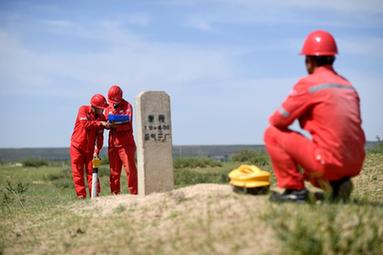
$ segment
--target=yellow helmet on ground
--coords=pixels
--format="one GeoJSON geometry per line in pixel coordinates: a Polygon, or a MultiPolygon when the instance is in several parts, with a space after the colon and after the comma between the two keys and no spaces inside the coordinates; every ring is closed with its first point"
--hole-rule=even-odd
{"type": "Polygon", "coordinates": [[[237,168],[233,170],[229,173],[230,183],[233,187],[233,190],[237,192],[241,192],[253,194],[262,194],[266,193],[269,189],[270,185],[270,178],[271,174],[268,172],[261,169],[254,165],[242,165],[237,168]]]}

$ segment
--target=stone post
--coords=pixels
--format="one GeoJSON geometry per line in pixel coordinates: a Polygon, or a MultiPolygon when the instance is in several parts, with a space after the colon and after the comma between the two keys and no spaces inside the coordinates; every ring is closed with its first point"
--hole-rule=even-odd
{"type": "Polygon", "coordinates": [[[155,192],[171,191],[174,187],[172,145],[172,132],[170,106],[170,98],[164,91],[143,91],[136,98],[136,112],[137,158],[138,182],[138,195],[146,195],[155,192]]]}

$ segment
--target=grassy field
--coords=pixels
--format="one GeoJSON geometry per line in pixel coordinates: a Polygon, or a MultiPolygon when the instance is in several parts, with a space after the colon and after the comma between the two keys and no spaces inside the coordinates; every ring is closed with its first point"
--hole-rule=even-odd
{"type": "MultiPolygon", "coordinates": [[[[134,197],[127,194],[116,196],[109,196],[108,178],[108,168],[105,164],[100,170],[102,190],[101,197],[95,201],[76,201],[69,167],[66,163],[43,164],[39,167],[25,167],[18,165],[6,164],[0,165],[0,254],[259,254],[382,254],[383,248],[383,155],[382,150],[376,150],[368,154],[362,174],[352,180],[356,186],[349,203],[334,203],[328,202],[299,205],[291,204],[269,204],[267,195],[253,196],[235,194],[227,183],[227,172],[240,165],[242,161],[256,162],[262,165],[265,170],[271,171],[271,167],[262,155],[250,156],[245,153],[226,163],[210,162],[205,159],[181,159],[175,162],[175,177],[176,189],[170,192],[155,194],[144,197],[134,197]]],[[[126,193],[126,182],[124,174],[121,179],[122,189],[126,193]]]]}

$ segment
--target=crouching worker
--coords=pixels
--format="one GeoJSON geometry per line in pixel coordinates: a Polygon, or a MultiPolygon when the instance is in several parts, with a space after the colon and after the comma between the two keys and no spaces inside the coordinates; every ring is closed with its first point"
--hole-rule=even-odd
{"type": "MultiPolygon", "coordinates": [[[[80,107],[77,116],[73,133],[71,139],[70,153],[72,172],[74,185],[77,197],[82,199],[86,198],[86,190],[84,180],[84,168],[85,170],[88,184],[89,194],[91,194],[92,180],[92,161],[93,157],[98,157],[99,154],[103,145],[103,132],[104,128],[108,128],[109,125],[106,121],[103,111],[108,106],[105,97],[100,94],[96,94],[91,98],[90,105],[84,105],[80,107]]],[[[98,180],[97,191],[98,195],[100,191],[100,183],[98,180]]]]}
{"type": "Polygon", "coordinates": [[[333,67],[337,48],[336,43],[332,35],[328,32],[319,30],[309,34],[300,53],[305,56],[305,65],[309,75],[298,81],[287,98],[269,119],[270,126],[266,130],[264,136],[265,145],[270,157],[277,180],[278,186],[285,189],[283,193],[273,192],[270,197],[270,201],[287,201],[304,202],[308,197],[308,192],[304,184],[305,180],[309,181],[315,186],[326,190],[335,199],[347,200],[352,192],[352,185],[351,178],[360,173],[365,156],[364,146],[365,142],[365,136],[361,126],[361,121],[359,97],[356,90],[349,81],[337,74],[333,67]],[[299,121],[300,127],[307,131],[311,134],[311,138],[307,138],[300,133],[290,130],[289,127],[295,120],[299,121]],[[304,172],[299,172],[298,165],[302,168],[304,172]]]}

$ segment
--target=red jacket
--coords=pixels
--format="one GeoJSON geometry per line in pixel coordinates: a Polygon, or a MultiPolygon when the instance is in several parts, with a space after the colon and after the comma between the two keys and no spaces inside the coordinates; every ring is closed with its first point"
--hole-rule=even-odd
{"type": "Polygon", "coordinates": [[[109,147],[135,146],[135,142],[134,142],[132,122],[133,122],[133,109],[131,104],[123,99],[118,105],[119,106],[115,109],[111,103],[105,112],[105,117],[107,118],[109,114],[128,115],[130,120],[129,122],[122,124],[116,125],[116,127],[110,129],[109,134],[109,147]]]}
{"type": "Polygon", "coordinates": [[[103,114],[96,116],[91,110],[91,106],[83,105],[79,109],[71,139],[71,145],[87,153],[92,154],[95,152],[99,153],[103,145],[103,128],[100,121],[106,121],[105,117],[103,114]]]}
{"type": "Polygon", "coordinates": [[[320,67],[315,69],[314,73],[300,80],[278,110],[269,118],[270,124],[280,129],[286,129],[295,119],[299,120],[300,126],[311,134],[313,143],[317,145],[318,149],[315,156],[324,163],[354,169],[361,168],[365,155],[364,147],[365,145],[365,136],[361,126],[360,101],[358,94],[349,81],[338,75],[331,66],[320,67]]]}

